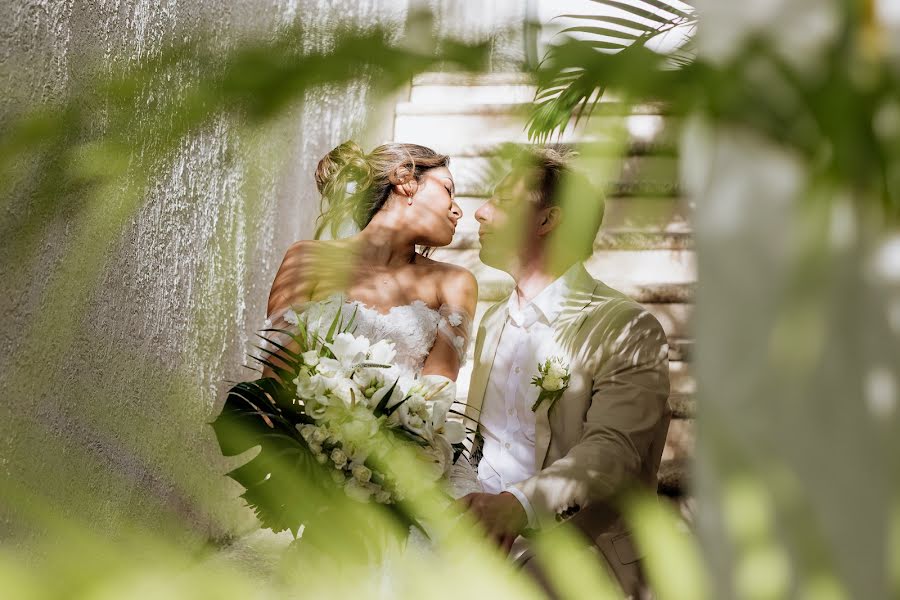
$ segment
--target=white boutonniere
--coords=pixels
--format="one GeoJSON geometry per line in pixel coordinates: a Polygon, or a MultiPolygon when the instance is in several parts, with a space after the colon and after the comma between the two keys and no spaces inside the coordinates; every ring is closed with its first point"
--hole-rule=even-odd
{"type": "Polygon", "coordinates": [[[552,356],[542,363],[538,363],[538,374],[532,378],[532,384],[538,387],[540,391],[538,397],[530,409],[534,412],[545,399],[549,399],[551,406],[562,394],[568,388],[570,376],[569,366],[563,362],[562,358],[556,356],[552,356]]]}

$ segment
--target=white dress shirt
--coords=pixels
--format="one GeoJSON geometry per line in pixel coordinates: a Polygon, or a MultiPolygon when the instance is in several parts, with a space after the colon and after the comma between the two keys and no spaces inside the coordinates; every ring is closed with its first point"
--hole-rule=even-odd
{"type": "Polygon", "coordinates": [[[535,515],[527,498],[518,489],[509,487],[533,476],[541,466],[535,464],[535,415],[531,408],[540,391],[530,380],[537,374],[538,364],[548,358],[546,354],[553,346],[553,321],[559,313],[570,290],[569,282],[582,265],[576,264],[524,306],[520,306],[517,290],[513,290],[508,302],[508,317],[500,336],[492,368],[488,378],[480,420],[480,430],[484,439],[483,455],[478,468],[479,479],[485,492],[491,493],[510,492],[517,497],[525,509],[530,528],[536,525],[535,515]]]}

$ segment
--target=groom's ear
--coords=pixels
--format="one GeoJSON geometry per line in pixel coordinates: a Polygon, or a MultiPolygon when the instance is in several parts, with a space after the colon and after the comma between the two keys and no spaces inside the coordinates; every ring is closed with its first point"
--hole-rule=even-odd
{"type": "Polygon", "coordinates": [[[537,230],[537,234],[540,236],[544,236],[548,234],[558,227],[562,218],[562,209],[556,206],[553,206],[543,210],[540,220],[540,224],[537,230]]]}

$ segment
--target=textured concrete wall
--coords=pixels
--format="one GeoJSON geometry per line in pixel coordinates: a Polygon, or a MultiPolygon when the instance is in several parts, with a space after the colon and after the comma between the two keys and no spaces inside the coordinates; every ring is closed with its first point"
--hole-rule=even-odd
{"type": "MultiPolygon", "coordinates": [[[[61,346],[48,330],[39,356],[21,357],[21,336],[47,306],[46,284],[66,261],[80,260],[68,252],[72,226],[62,197],[47,221],[34,260],[16,264],[8,254],[0,257],[4,280],[14,287],[0,299],[0,354],[4,367],[27,360],[42,367],[22,382],[1,378],[0,473],[8,484],[3,499],[1,539],[51,536],[55,525],[42,517],[53,515],[85,519],[95,531],[114,534],[130,524],[168,528],[195,541],[228,535],[251,522],[235,497],[239,489],[222,475],[226,466],[205,423],[213,418],[225,382],[248,378],[244,357],[253,332],[263,321],[268,286],[285,248],[295,239],[310,237],[318,203],[311,175],[317,160],[341,140],[362,135],[362,125],[376,123],[363,141],[389,138],[391,119],[360,85],[315,91],[270,129],[249,134],[224,119],[183,143],[170,169],[150,186],[142,207],[116,239],[96,240],[107,248],[99,279],[87,277],[72,288],[88,305],[77,325],[74,346],[61,346]]],[[[343,17],[361,23],[403,23],[405,1],[226,0],[22,0],[0,4],[0,119],[22,103],[56,103],[76,86],[91,85],[87,63],[100,70],[135,63],[172,43],[210,32],[214,42],[226,48],[248,32],[263,35],[298,18],[316,27],[343,17]]],[[[328,45],[329,36],[312,31],[303,44],[307,50],[328,45]]]]}

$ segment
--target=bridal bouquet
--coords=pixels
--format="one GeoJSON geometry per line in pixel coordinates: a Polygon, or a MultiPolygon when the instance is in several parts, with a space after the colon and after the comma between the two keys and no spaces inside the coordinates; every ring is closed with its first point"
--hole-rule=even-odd
{"type": "Polygon", "coordinates": [[[432,482],[444,477],[462,452],[466,431],[462,423],[447,419],[450,414],[462,415],[451,407],[455,399],[455,383],[438,375],[413,379],[395,375],[393,343],[381,340],[375,343],[352,332],[353,317],[344,327],[339,310],[325,336],[319,336],[302,320],[294,330],[266,329],[272,335],[260,349],[264,354],[259,360],[277,376],[236,384],[228,393],[222,412],[212,424],[224,456],[234,456],[259,445],[260,450],[253,460],[227,474],[247,488],[243,496],[265,526],[277,532],[290,528],[295,533],[311,512],[330,502],[329,495],[339,490],[354,500],[382,504],[410,525],[416,522],[401,505],[408,492],[393,470],[402,448],[414,448],[414,457],[432,482]],[[272,340],[278,336],[287,346],[272,340]]]}

